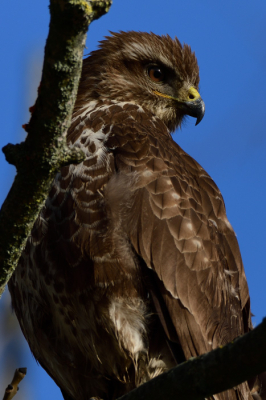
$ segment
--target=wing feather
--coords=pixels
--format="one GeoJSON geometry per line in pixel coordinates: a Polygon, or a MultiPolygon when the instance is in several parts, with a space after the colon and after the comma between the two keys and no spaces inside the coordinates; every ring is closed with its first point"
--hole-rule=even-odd
{"type": "Polygon", "coordinates": [[[251,327],[249,315],[243,316],[243,311],[249,299],[247,285],[238,244],[234,233],[227,219],[222,195],[213,181],[200,165],[182,150],[167,133],[166,128],[162,129],[162,125],[153,118],[153,131],[145,126],[145,119],[139,125],[136,114],[135,137],[126,125],[115,133],[123,135],[123,145],[115,150],[115,161],[119,174],[136,173],[138,177],[132,189],[133,203],[125,223],[125,228],[133,247],[149,268],[155,271],[160,281],[160,292],[177,333],[184,352],[187,358],[203,353],[228,342],[251,327]],[[124,139],[128,137],[128,144],[124,139]]]}

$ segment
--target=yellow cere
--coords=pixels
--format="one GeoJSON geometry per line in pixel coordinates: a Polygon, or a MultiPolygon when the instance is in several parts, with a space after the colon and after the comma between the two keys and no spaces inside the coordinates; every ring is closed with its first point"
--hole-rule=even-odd
{"type": "Polygon", "coordinates": [[[191,86],[188,91],[188,101],[191,101],[189,100],[193,101],[198,99],[199,97],[200,99],[200,95],[196,89],[192,86],[191,86]]]}
{"type": "Polygon", "coordinates": [[[174,100],[179,102],[190,101],[194,101],[201,97],[200,96],[200,95],[196,89],[192,86],[188,89],[189,90],[183,92],[183,94],[181,94],[181,98],[179,99],[166,94],[164,94],[155,90],[153,90],[154,94],[158,95],[162,97],[174,100]]]}

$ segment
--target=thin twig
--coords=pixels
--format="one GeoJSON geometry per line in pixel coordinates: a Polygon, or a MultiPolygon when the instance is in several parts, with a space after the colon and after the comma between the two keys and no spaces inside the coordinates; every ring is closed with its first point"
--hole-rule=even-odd
{"type": "Polygon", "coordinates": [[[15,395],[19,389],[18,385],[26,375],[27,371],[27,369],[25,368],[20,368],[15,370],[14,376],[11,383],[7,386],[3,399],[4,400],[11,400],[15,395]]]}

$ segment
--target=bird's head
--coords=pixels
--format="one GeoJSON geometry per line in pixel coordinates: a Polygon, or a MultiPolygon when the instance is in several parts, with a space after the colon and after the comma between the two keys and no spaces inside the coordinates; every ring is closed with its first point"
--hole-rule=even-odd
{"type": "Polygon", "coordinates": [[[93,52],[84,62],[83,70],[77,104],[99,99],[104,101],[109,100],[121,102],[131,102],[147,109],[162,120],[166,124],[170,131],[174,131],[176,127],[180,126],[185,114],[196,118],[196,125],[200,122],[204,115],[205,105],[198,92],[199,78],[199,69],[196,57],[189,46],[184,43],[183,47],[177,38],[173,39],[168,36],[157,36],[159,35],[131,31],[131,32],[112,33],[112,36],[101,42],[99,50],[93,52]]]}

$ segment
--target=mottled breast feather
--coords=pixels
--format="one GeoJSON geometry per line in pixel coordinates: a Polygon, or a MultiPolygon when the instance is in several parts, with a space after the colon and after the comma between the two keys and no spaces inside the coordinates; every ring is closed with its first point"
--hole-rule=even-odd
{"type": "MultiPolygon", "coordinates": [[[[107,39],[85,62],[78,96],[67,139],[69,147],[74,146],[83,150],[86,157],[82,163],[64,167],[57,173],[45,205],[37,219],[18,266],[9,283],[13,306],[24,334],[35,357],[60,387],[66,399],[83,400],[93,397],[106,400],[113,400],[180,362],[223,345],[252,329],[248,288],[236,236],[227,218],[223,198],[215,183],[202,167],[173,141],[169,132],[181,124],[185,111],[177,108],[172,92],[184,99],[186,110],[190,106],[183,93],[197,93],[199,78],[196,58],[189,47],[167,36],[130,32],[122,32],[107,39]],[[159,92],[149,80],[147,65],[158,65],[170,73],[170,79],[165,86],[165,94],[159,92]]],[[[217,400],[252,400],[247,382],[237,387],[213,397],[217,400]]]]}

